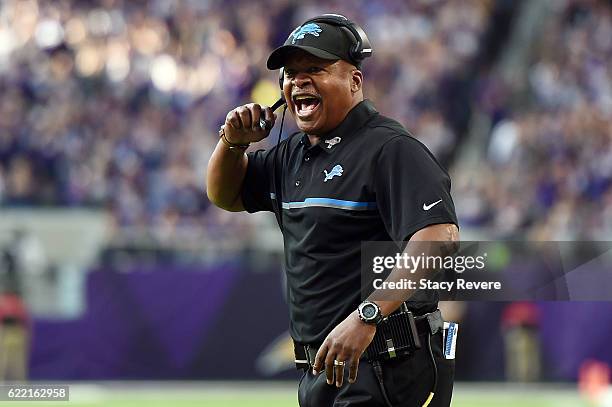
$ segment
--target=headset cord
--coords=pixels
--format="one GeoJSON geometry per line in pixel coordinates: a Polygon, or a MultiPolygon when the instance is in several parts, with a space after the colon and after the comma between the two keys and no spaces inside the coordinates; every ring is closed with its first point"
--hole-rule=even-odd
{"type": "MultiPolygon", "coordinates": [[[[422,407],[427,407],[431,402],[434,396],[437,387],[438,379],[438,375],[437,366],[434,355],[432,350],[431,341],[432,335],[428,334],[427,347],[428,345],[428,351],[432,365],[433,371],[433,384],[432,389],[428,397],[424,403],[423,403],[422,407]]],[[[393,407],[393,406],[389,399],[384,385],[382,369],[381,365],[379,361],[373,361],[372,363],[375,374],[380,387],[381,393],[388,407],[393,407]]]]}
{"type": "Polygon", "coordinates": [[[437,366],[435,358],[433,354],[431,342],[432,335],[428,334],[427,344],[428,346],[428,350],[433,370],[433,384],[432,389],[427,399],[421,407],[427,407],[431,402],[435,394],[437,388],[438,380],[438,373],[437,366]]]}
{"type": "MultiPolygon", "coordinates": [[[[283,232],[282,207],[282,195],[281,191],[282,187],[282,175],[283,167],[281,164],[281,184],[280,189],[277,182],[277,172],[276,170],[278,151],[280,148],[280,143],[283,129],[285,114],[287,109],[287,105],[285,103],[283,110],[278,136],[276,148],[274,153],[273,170],[273,184],[277,209],[278,217],[277,217],[281,233],[283,232]]],[[[285,159],[284,158],[284,152],[281,158],[285,159]]]]}
{"type": "Polygon", "coordinates": [[[372,362],[373,369],[380,387],[381,393],[387,406],[389,407],[393,407],[393,406],[389,399],[384,385],[383,378],[382,368],[380,362],[376,360],[372,362]]]}

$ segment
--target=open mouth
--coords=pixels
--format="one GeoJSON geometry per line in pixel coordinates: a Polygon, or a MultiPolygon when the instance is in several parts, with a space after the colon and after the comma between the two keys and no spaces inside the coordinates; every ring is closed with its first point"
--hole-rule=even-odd
{"type": "Polygon", "coordinates": [[[305,117],[311,115],[319,106],[322,100],[318,96],[310,94],[299,94],[292,97],[294,105],[295,105],[297,114],[301,117],[305,117]]]}

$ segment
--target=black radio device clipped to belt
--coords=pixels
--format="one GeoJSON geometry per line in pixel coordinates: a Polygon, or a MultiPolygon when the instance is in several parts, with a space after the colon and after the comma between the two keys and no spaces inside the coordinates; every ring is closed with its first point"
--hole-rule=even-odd
{"type": "Polygon", "coordinates": [[[365,353],[367,360],[372,361],[376,360],[382,361],[410,355],[423,346],[419,339],[419,335],[413,314],[403,307],[398,311],[390,315],[381,321],[377,326],[377,331],[372,342],[368,347],[365,353]]]}

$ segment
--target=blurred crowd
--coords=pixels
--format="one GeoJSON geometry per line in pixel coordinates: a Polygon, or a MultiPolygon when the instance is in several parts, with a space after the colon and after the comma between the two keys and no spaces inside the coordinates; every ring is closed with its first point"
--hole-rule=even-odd
{"type": "MultiPolygon", "coordinates": [[[[249,217],[229,215],[211,206],[204,194],[206,163],[217,141],[217,130],[231,108],[250,101],[271,104],[278,96],[277,74],[264,68],[267,57],[302,20],[330,11],[345,14],[364,26],[374,47],[374,57],[364,63],[366,94],[383,113],[399,120],[447,165],[461,141],[469,111],[454,86],[477,59],[495,2],[474,0],[357,1],[351,2],[318,0],[300,3],[288,0],[254,1],[103,0],[87,1],[5,0],[0,11],[0,206],[103,207],[112,212],[118,230],[155,230],[167,237],[184,227],[212,230],[239,230],[249,227],[249,217]]],[[[604,210],[612,220],[610,125],[611,103],[610,57],[611,47],[610,9],[601,2],[570,1],[557,6],[555,18],[549,21],[529,74],[531,97],[524,108],[486,105],[491,88],[507,86],[494,81],[480,86],[478,103],[495,118],[486,165],[476,174],[459,174],[455,195],[462,225],[491,226],[505,235],[528,229],[536,235],[572,238],[587,230],[595,233],[605,227],[600,220],[604,210]]]]}
{"type": "Polygon", "coordinates": [[[551,3],[554,15],[544,23],[542,38],[535,42],[533,56],[529,66],[526,93],[511,101],[510,95],[521,91],[521,83],[508,84],[496,79],[484,81],[479,96],[480,108],[488,114],[494,123],[488,144],[487,161],[478,168],[477,173],[467,172],[456,178],[455,197],[459,199],[460,217],[465,225],[489,227],[497,237],[520,237],[526,235],[533,240],[608,240],[612,234],[612,65],[612,7],[610,2],[594,0],[570,0],[551,3]]]}
{"type": "Polygon", "coordinates": [[[0,9],[0,201],[3,206],[89,206],[109,208],[119,228],[158,228],[170,234],[181,225],[213,226],[248,222],[245,218],[228,216],[210,206],[203,191],[207,159],[216,142],[218,128],[231,108],[251,100],[269,104],[278,97],[277,74],[264,68],[267,56],[302,20],[329,11],[344,13],[365,27],[375,48],[375,57],[366,63],[366,93],[381,111],[402,121],[440,156],[452,151],[457,139],[451,117],[443,114],[448,97],[442,91],[444,82],[478,53],[479,36],[486,27],[489,1],[413,1],[357,2],[325,1],[299,2],[277,0],[261,3],[244,0],[229,1],[123,0],[80,1],[6,0],[0,9]]]}

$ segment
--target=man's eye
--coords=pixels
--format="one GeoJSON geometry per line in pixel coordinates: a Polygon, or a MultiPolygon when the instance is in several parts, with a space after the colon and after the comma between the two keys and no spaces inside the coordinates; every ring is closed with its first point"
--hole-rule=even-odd
{"type": "Polygon", "coordinates": [[[308,73],[316,73],[321,71],[321,68],[319,67],[311,67],[308,69],[308,73]]]}

